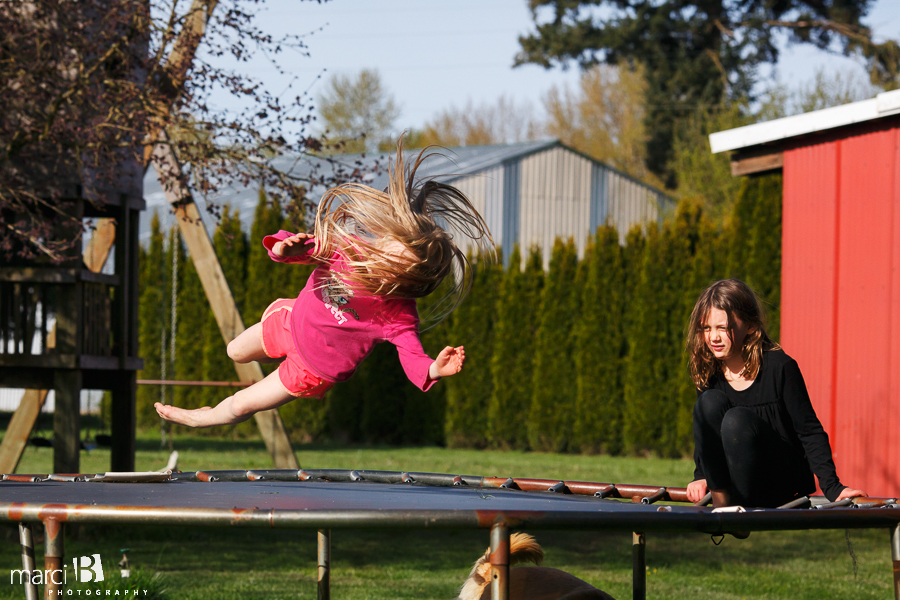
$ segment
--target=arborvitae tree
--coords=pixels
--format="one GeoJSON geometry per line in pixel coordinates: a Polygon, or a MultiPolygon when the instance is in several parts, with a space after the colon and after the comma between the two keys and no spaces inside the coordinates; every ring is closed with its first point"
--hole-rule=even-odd
{"type": "Polygon", "coordinates": [[[625,307],[625,277],[622,252],[616,227],[609,225],[599,227],[594,238],[585,253],[584,263],[586,274],[584,286],[580,291],[582,297],[580,315],[575,325],[575,355],[577,391],[573,440],[575,446],[582,452],[597,452],[618,453],[621,447],[621,419],[623,404],[623,394],[621,372],[624,343],[623,319],[625,307]]]}
{"type": "MultiPolygon", "coordinates": [[[[405,392],[405,403],[402,414],[401,437],[405,443],[443,445],[445,439],[444,420],[446,409],[446,382],[439,382],[424,394],[406,381],[403,388],[405,392]]],[[[435,321],[441,316],[434,311],[440,311],[454,282],[452,276],[448,276],[432,294],[417,301],[417,308],[421,319],[420,336],[425,352],[433,358],[446,346],[453,343],[449,315],[439,323],[435,321]]]]}
{"type": "Polygon", "coordinates": [[[781,239],[782,223],[782,177],[778,174],[749,177],[743,180],[728,229],[730,240],[727,276],[743,280],[757,293],[768,313],[769,333],[777,340],[780,327],[781,239]]]}
{"type": "MultiPolygon", "coordinates": [[[[488,408],[488,438],[492,448],[527,448],[527,421],[533,390],[533,354],[539,291],[530,286],[528,275],[522,271],[522,258],[519,246],[515,245],[499,284],[491,366],[493,390],[488,408]]],[[[539,263],[538,267],[542,278],[543,270],[539,263]]]]}
{"type": "MultiPolygon", "coordinates": [[[[151,222],[151,234],[149,246],[145,252],[142,246],[140,252],[139,338],[140,354],[144,362],[144,369],[138,372],[138,379],[159,379],[161,375],[161,337],[163,333],[165,305],[164,297],[166,274],[164,239],[158,213],[154,212],[151,222]]],[[[158,423],[158,417],[152,405],[160,400],[159,387],[143,385],[138,387],[136,405],[138,426],[150,426],[158,423]]]]}
{"type": "Polygon", "coordinates": [[[450,338],[446,340],[446,345],[466,347],[466,360],[464,371],[446,380],[447,406],[445,426],[447,444],[452,447],[485,447],[487,443],[487,409],[493,389],[490,359],[492,348],[494,315],[496,308],[496,293],[503,268],[497,263],[480,257],[472,260],[476,270],[474,284],[468,298],[455,310],[450,338]]]}
{"type": "MultiPolygon", "coordinates": [[[[262,244],[264,236],[276,233],[281,228],[284,221],[280,206],[277,202],[269,203],[264,188],[259,189],[259,200],[256,207],[248,241],[248,251],[246,273],[246,291],[243,304],[242,317],[248,326],[260,321],[263,313],[270,303],[281,297],[290,297],[290,292],[278,286],[278,276],[285,277],[285,273],[298,265],[282,265],[271,260],[262,244]]],[[[265,365],[267,373],[273,369],[272,365],[265,365]]]]}
{"type": "MultiPolygon", "coordinates": [[[[241,228],[241,223],[236,212],[232,213],[229,206],[225,206],[221,220],[213,236],[214,249],[240,313],[245,290],[246,274],[247,244],[246,237],[241,228]]],[[[210,309],[203,331],[203,381],[231,381],[237,379],[233,361],[228,357],[225,343],[214,315],[210,309]]],[[[233,388],[208,387],[200,389],[198,394],[202,405],[213,406],[237,390],[233,388]]],[[[236,427],[248,433],[256,430],[253,421],[248,421],[236,427]]],[[[219,435],[233,428],[228,427],[208,429],[211,435],[219,435]]]]}
{"type": "Polygon", "coordinates": [[[623,443],[626,451],[635,452],[656,448],[661,433],[655,413],[670,397],[666,389],[669,345],[668,340],[669,323],[667,314],[660,308],[666,305],[664,282],[667,272],[664,233],[654,222],[648,226],[647,234],[633,293],[629,301],[634,309],[630,316],[629,349],[625,367],[623,426],[623,443]]]}
{"type": "Polygon", "coordinates": [[[776,341],[780,339],[780,315],[782,244],[782,174],[771,174],[747,179],[747,191],[755,190],[756,201],[754,203],[752,223],[749,232],[749,237],[752,241],[752,251],[747,262],[747,277],[748,283],[761,299],[768,316],[768,334],[776,341]]]}
{"type": "Polygon", "coordinates": [[[539,323],[535,338],[533,392],[528,424],[529,440],[532,449],[547,451],[565,451],[571,439],[576,398],[576,368],[574,362],[574,345],[572,339],[573,322],[579,317],[577,307],[578,302],[573,283],[576,277],[577,263],[577,251],[571,238],[565,243],[558,237],[554,244],[549,267],[541,297],[539,323]]]}
{"type": "Polygon", "coordinates": [[[363,441],[396,444],[401,442],[401,432],[403,420],[403,409],[406,402],[407,386],[412,386],[401,367],[396,349],[391,343],[379,343],[359,368],[355,377],[360,377],[364,385],[362,412],[359,416],[363,441]]]}
{"type": "MultiPolygon", "coordinates": [[[[721,234],[713,223],[703,215],[698,224],[698,239],[692,263],[689,281],[685,295],[685,309],[684,336],[687,337],[687,320],[699,296],[711,283],[724,277],[727,261],[727,238],[721,234]]],[[[680,369],[683,376],[679,378],[677,429],[676,434],[680,452],[689,455],[693,447],[693,407],[697,398],[697,390],[688,373],[686,348],[682,344],[682,358],[680,369]]]]}
{"type": "MultiPolygon", "coordinates": [[[[175,251],[178,264],[178,282],[176,320],[175,362],[170,378],[180,380],[201,380],[203,375],[203,346],[204,332],[210,311],[209,302],[201,285],[193,260],[185,255],[180,235],[173,229],[170,245],[170,252],[175,251]]],[[[184,408],[197,408],[203,405],[198,388],[190,386],[179,386],[174,389],[172,404],[184,408]]]]}
{"type": "Polygon", "coordinates": [[[752,241],[750,237],[750,232],[753,226],[753,216],[755,201],[755,185],[753,189],[747,186],[754,178],[744,178],[727,227],[729,237],[726,272],[728,278],[738,278],[746,282],[747,276],[747,267],[752,249],[752,241]]]}
{"type": "Polygon", "coordinates": [[[702,213],[699,202],[684,199],[678,206],[674,219],[665,229],[664,235],[667,272],[664,282],[663,306],[658,307],[666,313],[668,323],[665,355],[667,359],[665,373],[667,381],[664,392],[663,402],[654,413],[659,420],[660,436],[656,450],[666,456],[677,456],[684,451],[678,419],[681,408],[681,391],[689,380],[684,366],[684,334],[695,297],[691,289],[692,279],[692,265],[700,236],[700,224],[702,213]]]}

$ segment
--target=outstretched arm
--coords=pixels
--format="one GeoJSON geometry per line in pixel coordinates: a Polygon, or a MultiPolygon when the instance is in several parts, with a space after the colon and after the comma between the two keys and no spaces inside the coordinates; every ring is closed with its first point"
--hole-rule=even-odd
{"type": "Polygon", "coordinates": [[[464,346],[454,347],[446,346],[439,354],[437,358],[431,365],[429,369],[429,379],[436,380],[442,377],[447,377],[459,373],[462,369],[465,358],[464,346]]]}

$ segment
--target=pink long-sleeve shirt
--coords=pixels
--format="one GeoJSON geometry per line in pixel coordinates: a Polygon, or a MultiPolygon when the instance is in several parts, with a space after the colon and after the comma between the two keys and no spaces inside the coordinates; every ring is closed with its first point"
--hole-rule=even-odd
{"type": "MultiPolygon", "coordinates": [[[[423,351],[418,329],[419,320],[415,300],[371,295],[353,290],[333,274],[348,269],[346,258],[335,252],[328,264],[320,264],[313,272],[295,301],[292,312],[292,335],[295,346],[303,361],[321,378],[334,382],[347,380],[378,342],[388,341],[396,346],[401,364],[408,379],[425,392],[436,382],[428,377],[430,365],[435,361],[423,351]]],[[[266,236],[262,241],[271,259],[278,262],[312,264],[309,255],[314,245],[313,238],[306,242],[309,247],[306,253],[295,257],[280,257],[271,252],[274,244],[294,234],[281,230],[277,234],[266,236]]]]}

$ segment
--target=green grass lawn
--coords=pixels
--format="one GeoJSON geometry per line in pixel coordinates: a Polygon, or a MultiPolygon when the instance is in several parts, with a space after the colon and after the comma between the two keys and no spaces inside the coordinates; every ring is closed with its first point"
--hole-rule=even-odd
{"type": "MultiPolygon", "coordinates": [[[[728,536],[719,547],[702,534],[651,534],[647,536],[648,598],[694,598],[751,599],[889,598],[893,587],[888,532],[858,530],[849,532],[856,561],[855,570],[844,531],[757,532],[741,542],[728,536]]],[[[139,584],[154,597],[202,599],[316,598],[316,535],[314,531],[161,527],[83,526],[66,536],[66,556],[101,553],[109,577],[122,547],[130,548],[129,558],[141,570],[139,584]]],[[[454,598],[473,561],[484,551],[490,539],[487,531],[376,531],[334,530],[332,538],[332,595],[337,599],[454,598]]],[[[694,469],[690,461],[485,451],[450,450],[430,447],[403,448],[309,445],[296,447],[302,467],[399,470],[684,486],[694,469]]],[[[621,599],[631,598],[631,536],[620,532],[534,532],[546,553],[545,565],[566,570],[621,599]]],[[[271,462],[261,442],[181,436],[175,440],[180,470],[270,468],[271,462]]],[[[168,460],[168,450],[159,450],[159,437],[151,431],[138,437],[137,470],[160,469],[168,460]]],[[[0,576],[21,564],[15,526],[0,525],[0,576]]],[[[29,447],[17,472],[47,473],[52,467],[51,449],[29,447]]],[[[82,452],[82,472],[103,472],[109,468],[109,450],[82,452]]],[[[22,588],[4,583],[0,588],[0,598],[23,598],[22,588]]],[[[125,590],[116,579],[106,582],[111,590],[125,590]]]]}

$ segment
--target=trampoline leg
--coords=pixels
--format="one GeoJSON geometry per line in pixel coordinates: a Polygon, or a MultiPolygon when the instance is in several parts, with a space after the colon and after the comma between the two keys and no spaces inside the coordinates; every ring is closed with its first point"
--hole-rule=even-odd
{"type": "Polygon", "coordinates": [[[25,596],[26,600],[38,600],[38,592],[37,587],[33,582],[30,575],[35,569],[35,560],[33,540],[33,532],[31,523],[19,523],[20,544],[22,549],[22,567],[25,572],[29,574],[29,578],[25,583],[25,596]]]}
{"type": "Polygon", "coordinates": [[[491,600],[509,600],[509,563],[510,537],[508,528],[505,523],[496,523],[492,526],[491,535],[491,552],[490,556],[491,572],[491,600]]]}
{"type": "Polygon", "coordinates": [[[318,600],[330,600],[330,576],[331,546],[330,529],[322,529],[317,532],[318,548],[318,568],[317,572],[318,590],[318,600]]]}
{"type": "Polygon", "coordinates": [[[895,600],[900,600],[900,523],[891,530],[891,549],[893,569],[894,594],[895,600]]]}
{"type": "Polygon", "coordinates": [[[633,600],[646,600],[646,570],[645,553],[646,541],[643,533],[633,533],[633,600]]]}
{"type": "Polygon", "coordinates": [[[64,532],[63,523],[54,518],[49,518],[44,521],[45,536],[44,551],[46,581],[45,582],[45,600],[57,599],[62,592],[62,585],[64,581],[63,572],[64,542],[64,532]]]}

